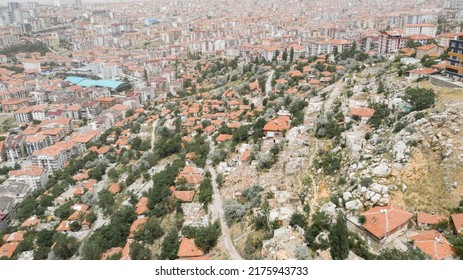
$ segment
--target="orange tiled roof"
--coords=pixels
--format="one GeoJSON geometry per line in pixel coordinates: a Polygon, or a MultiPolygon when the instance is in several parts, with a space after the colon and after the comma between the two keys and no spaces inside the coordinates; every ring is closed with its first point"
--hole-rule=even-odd
{"type": "Polygon", "coordinates": [[[44,170],[42,167],[31,165],[32,166],[23,167],[23,168],[19,170],[14,170],[8,172],[9,176],[40,176],[44,170]]]}
{"type": "Polygon", "coordinates": [[[454,225],[455,230],[460,234],[463,234],[463,213],[458,213],[460,214],[452,214],[451,217],[452,221],[454,225]]]}
{"type": "Polygon", "coordinates": [[[112,194],[116,194],[120,192],[120,184],[118,183],[113,183],[108,187],[108,191],[112,194]]]}
{"type": "Polygon", "coordinates": [[[233,135],[225,134],[220,134],[216,139],[216,141],[221,142],[228,140],[231,140],[233,137],[233,135]]]}
{"type": "Polygon", "coordinates": [[[178,252],[178,257],[183,259],[184,258],[199,257],[204,256],[204,252],[198,248],[195,244],[193,239],[185,238],[185,237],[181,240],[178,252]]]}
{"type": "Polygon", "coordinates": [[[410,237],[410,240],[413,241],[413,244],[433,259],[438,260],[446,259],[455,255],[454,249],[445,237],[436,230],[429,230],[410,237]]]}
{"type": "Polygon", "coordinates": [[[352,108],[350,109],[350,113],[352,116],[367,117],[372,117],[375,111],[376,110],[368,108],[360,107],[358,108],[352,108]]]}
{"type": "Polygon", "coordinates": [[[417,213],[417,223],[420,224],[429,224],[427,225],[437,224],[441,221],[445,220],[446,218],[445,216],[441,215],[430,214],[422,212],[418,212],[420,213],[417,213]]]}
{"type": "Polygon", "coordinates": [[[10,234],[7,234],[3,236],[3,241],[8,242],[19,242],[23,240],[24,240],[24,233],[25,235],[26,231],[18,231],[10,234]]]}
{"type": "Polygon", "coordinates": [[[32,216],[24,221],[21,225],[21,227],[31,227],[36,225],[40,223],[40,221],[35,214],[34,216],[32,216]]]}
{"type": "Polygon", "coordinates": [[[184,202],[190,202],[194,199],[195,193],[195,191],[174,191],[173,194],[176,199],[181,201],[184,202]]]}
{"type": "Polygon", "coordinates": [[[364,229],[371,233],[379,239],[381,239],[394,232],[395,230],[404,225],[411,219],[413,215],[399,207],[393,206],[384,206],[386,207],[377,206],[361,214],[366,217],[366,221],[363,225],[364,229]]]}
{"type": "Polygon", "coordinates": [[[290,127],[290,116],[278,116],[278,117],[272,120],[271,120],[264,126],[263,130],[266,131],[285,131],[289,129],[290,127]]]}
{"type": "Polygon", "coordinates": [[[139,227],[148,221],[148,217],[144,217],[142,218],[136,219],[132,224],[130,228],[130,236],[132,236],[135,231],[139,229],[139,227]]]}
{"type": "Polygon", "coordinates": [[[0,258],[3,257],[11,258],[13,255],[19,243],[20,242],[12,242],[10,243],[6,243],[0,247],[0,258]]]}
{"type": "Polygon", "coordinates": [[[137,204],[136,205],[136,211],[137,215],[140,215],[149,210],[147,206],[148,204],[148,198],[146,197],[141,197],[137,204]]]}

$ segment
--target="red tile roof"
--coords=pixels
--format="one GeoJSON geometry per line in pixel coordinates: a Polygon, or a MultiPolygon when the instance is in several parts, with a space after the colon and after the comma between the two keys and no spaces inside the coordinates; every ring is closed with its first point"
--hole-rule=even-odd
{"type": "Polygon", "coordinates": [[[263,130],[266,131],[285,131],[289,129],[290,127],[290,116],[278,116],[278,117],[272,120],[271,120],[264,126],[263,130]]]}
{"type": "Polygon", "coordinates": [[[350,109],[350,113],[352,116],[367,117],[372,117],[375,111],[374,109],[359,107],[361,108],[352,108],[350,109]]]}
{"type": "Polygon", "coordinates": [[[6,243],[0,247],[0,258],[5,256],[9,258],[11,258],[13,255],[19,243],[20,242],[14,242],[10,243],[6,243]]]}
{"type": "Polygon", "coordinates": [[[136,211],[137,215],[140,215],[149,210],[147,206],[148,204],[148,198],[146,197],[141,197],[137,204],[136,205],[136,211]]]}
{"type": "Polygon", "coordinates": [[[446,218],[445,216],[441,215],[430,214],[422,212],[418,212],[420,213],[417,213],[417,223],[420,224],[425,224],[432,225],[437,224],[441,221],[445,220],[446,218]]]}
{"type": "Polygon", "coordinates": [[[233,136],[228,134],[220,134],[216,139],[216,141],[221,142],[225,141],[230,140],[234,137],[233,136]]]}
{"type": "Polygon", "coordinates": [[[392,233],[394,233],[399,227],[403,226],[409,222],[413,215],[399,207],[394,206],[378,206],[371,209],[361,214],[366,217],[366,221],[363,225],[363,228],[375,236],[379,239],[386,237],[392,233]]]}
{"type": "Polygon", "coordinates": [[[178,252],[178,257],[182,259],[186,258],[187,259],[194,257],[200,257],[204,256],[204,252],[198,248],[195,244],[194,239],[184,238],[183,237],[181,241],[178,252]]]}
{"type": "Polygon", "coordinates": [[[451,217],[453,224],[455,229],[458,234],[463,234],[463,213],[458,213],[460,214],[452,214],[451,217]]]}
{"type": "Polygon", "coordinates": [[[438,231],[434,230],[430,230],[418,234],[414,236],[410,237],[410,241],[413,241],[413,244],[433,259],[438,260],[446,259],[454,256],[455,254],[454,250],[452,246],[443,235],[441,235],[438,231]]]}
{"type": "Polygon", "coordinates": [[[176,199],[181,201],[184,202],[190,202],[194,199],[195,193],[195,191],[174,191],[173,194],[176,199]]]}

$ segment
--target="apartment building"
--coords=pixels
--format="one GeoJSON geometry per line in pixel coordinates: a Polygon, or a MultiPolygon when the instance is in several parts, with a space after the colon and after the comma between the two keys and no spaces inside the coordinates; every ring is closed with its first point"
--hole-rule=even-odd
{"type": "Polygon", "coordinates": [[[8,180],[25,183],[29,185],[33,189],[44,187],[48,181],[48,177],[46,171],[42,167],[31,165],[33,166],[28,166],[23,168],[19,170],[13,170],[9,172],[9,178],[8,180]]]}
{"type": "Polygon", "coordinates": [[[453,40],[450,40],[449,53],[449,65],[447,65],[445,72],[448,77],[459,81],[463,81],[463,33],[459,33],[453,40]]]}
{"type": "Polygon", "coordinates": [[[33,164],[42,168],[49,171],[55,171],[60,169],[64,167],[68,160],[66,154],[65,150],[59,146],[53,145],[34,152],[33,155],[33,164]]]}

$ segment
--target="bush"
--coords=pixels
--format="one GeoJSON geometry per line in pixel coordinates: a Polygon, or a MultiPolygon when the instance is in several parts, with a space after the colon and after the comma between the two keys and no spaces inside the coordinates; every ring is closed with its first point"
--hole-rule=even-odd
{"type": "Polygon", "coordinates": [[[324,172],[325,175],[332,175],[336,173],[341,167],[342,156],[339,154],[334,153],[326,151],[320,151],[318,155],[319,156],[317,161],[315,162],[315,166],[318,168],[322,168],[324,172]]]}
{"type": "Polygon", "coordinates": [[[307,220],[306,216],[300,213],[294,213],[291,217],[290,221],[290,225],[294,227],[295,226],[297,225],[301,227],[301,228],[305,228],[307,225],[307,220]]]}
{"type": "Polygon", "coordinates": [[[250,203],[249,207],[252,208],[259,206],[261,203],[261,197],[260,192],[264,190],[263,189],[261,186],[257,185],[253,185],[253,186],[247,188],[243,190],[242,194],[246,201],[250,203]]]}
{"type": "Polygon", "coordinates": [[[380,255],[378,257],[379,260],[422,260],[426,259],[426,257],[423,252],[419,251],[416,249],[411,248],[407,249],[408,250],[404,252],[394,248],[392,249],[384,249],[380,251],[380,255]]]}
{"type": "Polygon", "coordinates": [[[227,222],[228,225],[230,225],[241,220],[245,214],[246,212],[246,207],[241,204],[235,200],[233,199],[227,199],[224,203],[223,207],[224,209],[225,218],[227,222]]]}

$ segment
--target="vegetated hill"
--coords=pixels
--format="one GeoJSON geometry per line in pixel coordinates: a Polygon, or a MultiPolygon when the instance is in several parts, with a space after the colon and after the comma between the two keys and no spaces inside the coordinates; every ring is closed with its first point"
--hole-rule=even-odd
{"type": "Polygon", "coordinates": [[[27,43],[16,44],[2,50],[0,50],[0,54],[6,55],[9,56],[13,56],[19,53],[24,53],[39,52],[43,54],[50,51],[48,47],[42,42],[33,42],[35,43],[29,42],[25,42],[27,43]]]}

